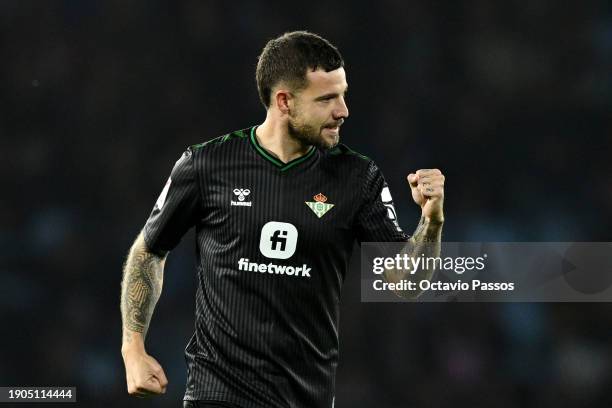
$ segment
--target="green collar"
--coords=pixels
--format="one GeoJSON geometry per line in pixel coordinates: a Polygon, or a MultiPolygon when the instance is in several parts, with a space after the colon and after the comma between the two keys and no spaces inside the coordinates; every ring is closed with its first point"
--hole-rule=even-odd
{"type": "Polygon", "coordinates": [[[264,148],[260,146],[257,140],[255,133],[257,126],[252,126],[250,134],[250,139],[257,152],[265,159],[274,164],[279,170],[283,172],[303,162],[313,155],[316,150],[314,146],[311,146],[307,153],[302,156],[292,160],[287,163],[283,163],[282,161],[268,153],[264,148]]]}

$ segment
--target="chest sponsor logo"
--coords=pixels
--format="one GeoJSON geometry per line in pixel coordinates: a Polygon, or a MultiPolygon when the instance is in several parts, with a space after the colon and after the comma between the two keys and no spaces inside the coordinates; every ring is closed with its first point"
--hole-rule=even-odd
{"type": "Polygon", "coordinates": [[[247,198],[250,194],[252,192],[248,189],[236,188],[233,191],[234,197],[236,200],[231,199],[231,206],[246,206],[250,207],[252,206],[252,202],[251,201],[247,201],[246,196],[247,198]]]}
{"type": "Polygon", "coordinates": [[[289,259],[295,252],[297,244],[298,234],[297,228],[293,225],[289,223],[270,221],[262,227],[259,247],[261,252],[265,257],[275,259],[289,259]]]}
{"type": "Polygon", "coordinates": [[[290,276],[310,278],[311,269],[308,265],[304,264],[300,266],[290,266],[271,263],[262,263],[252,262],[247,258],[241,258],[238,262],[238,270],[243,271],[258,272],[264,274],[285,275],[290,276]]]}
{"type": "MultiPolygon", "coordinates": [[[[265,257],[275,259],[287,259],[294,255],[297,246],[298,232],[296,227],[290,223],[271,221],[263,226],[261,232],[259,250],[265,257]]],[[[299,266],[284,265],[273,263],[262,263],[252,262],[247,258],[240,258],[238,262],[238,270],[243,271],[257,272],[265,274],[283,275],[310,278],[311,269],[306,263],[299,266]]]]}
{"type": "Polygon", "coordinates": [[[314,201],[310,202],[304,202],[315,214],[319,219],[324,215],[330,210],[334,207],[334,204],[327,203],[327,197],[321,193],[319,193],[313,197],[314,201]]]}

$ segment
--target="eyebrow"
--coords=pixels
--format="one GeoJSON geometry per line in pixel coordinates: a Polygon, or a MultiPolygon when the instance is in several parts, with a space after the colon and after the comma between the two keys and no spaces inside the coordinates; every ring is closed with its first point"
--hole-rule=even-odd
{"type": "MultiPolygon", "coordinates": [[[[315,101],[325,100],[326,99],[336,97],[340,94],[338,93],[328,93],[315,98],[315,101]]],[[[348,85],[347,85],[343,93],[345,95],[348,91],[348,85]]]]}

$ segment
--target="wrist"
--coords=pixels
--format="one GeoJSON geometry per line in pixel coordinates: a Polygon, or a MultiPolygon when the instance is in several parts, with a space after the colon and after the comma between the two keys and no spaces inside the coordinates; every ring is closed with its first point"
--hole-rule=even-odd
{"type": "Polygon", "coordinates": [[[138,355],[142,355],[146,354],[146,351],[143,345],[140,347],[132,345],[127,346],[123,345],[121,349],[121,353],[124,360],[128,358],[130,356],[138,355]]]}
{"type": "Polygon", "coordinates": [[[124,358],[129,354],[139,353],[138,354],[146,353],[145,349],[144,340],[142,333],[131,331],[124,329],[123,340],[121,350],[122,355],[124,358]]]}
{"type": "Polygon", "coordinates": [[[437,226],[440,225],[444,224],[444,217],[445,216],[441,215],[439,216],[435,216],[431,217],[423,216],[425,225],[437,226]]]}

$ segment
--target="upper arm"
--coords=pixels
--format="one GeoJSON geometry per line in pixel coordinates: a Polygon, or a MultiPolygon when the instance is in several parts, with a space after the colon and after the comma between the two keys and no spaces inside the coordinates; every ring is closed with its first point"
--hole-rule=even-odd
{"type": "Polygon", "coordinates": [[[380,170],[373,161],[370,161],[363,177],[362,192],[362,201],[356,217],[356,229],[358,242],[401,242],[409,240],[409,236],[403,232],[398,223],[397,216],[389,188],[380,170]]]}
{"type": "Polygon", "coordinates": [[[176,246],[182,237],[198,220],[200,205],[200,193],[194,159],[194,152],[188,148],[176,163],[165,186],[144,226],[142,233],[144,242],[149,251],[158,254],[165,254],[176,246]]]}

